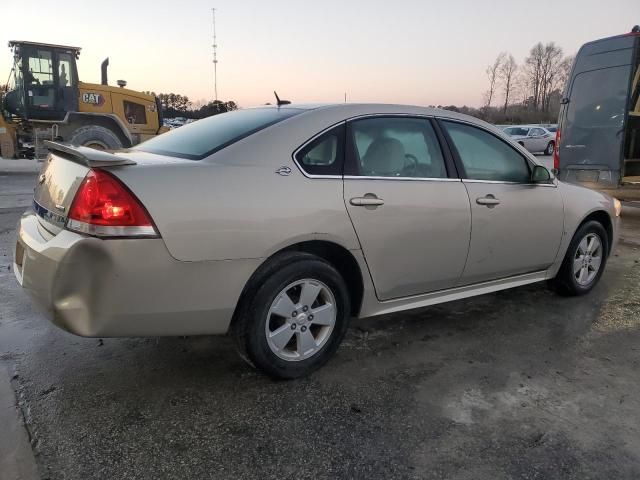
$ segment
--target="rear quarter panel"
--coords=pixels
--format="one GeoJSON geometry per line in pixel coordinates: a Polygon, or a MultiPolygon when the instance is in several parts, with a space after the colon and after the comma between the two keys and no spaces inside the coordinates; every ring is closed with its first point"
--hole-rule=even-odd
{"type": "Polygon", "coordinates": [[[335,120],[329,117],[323,121],[299,119],[294,122],[288,121],[266,129],[199,161],[183,161],[112,169],[132,190],[145,205],[155,222],[172,256],[182,261],[196,261],[259,258],[264,258],[294,243],[310,240],[328,240],[350,249],[358,249],[359,245],[352,225],[347,215],[343,199],[342,179],[312,179],[304,176],[292,160],[292,152],[306,140],[335,120]],[[275,171],[282,166],[287,166],[292,170],[289,176],[278,175],[275,171]]]}

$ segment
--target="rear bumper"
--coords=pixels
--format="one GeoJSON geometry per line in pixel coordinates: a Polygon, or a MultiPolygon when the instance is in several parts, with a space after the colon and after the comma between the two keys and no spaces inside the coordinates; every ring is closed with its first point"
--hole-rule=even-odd
{"type": "Polygon", "coordinates": [[[103,240],[84,236],[65,230],[54,236],[42,228],[35,213],[29,212],[20,219],[14,266],[15,278],[47,314],[54,324],[74,334],[91,337],[128,336],[159,336],[213,334],[223,334],[227,332],[237,301],[246,282],[260,263],[259,259],[201,262],[182,262],[171,257],[162,239],[117,239],[103,240]]]}

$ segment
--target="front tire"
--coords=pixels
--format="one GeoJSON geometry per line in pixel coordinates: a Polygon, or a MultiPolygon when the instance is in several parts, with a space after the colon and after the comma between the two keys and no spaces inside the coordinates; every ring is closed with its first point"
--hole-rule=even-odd
{"type": "Polygon", "coordinates": [[[545,155],[549,156],[553,154],[555,144],[552,140],[551,142],[549,142],[544,152],[545,155]]]}
{"type": "Polygon", "coordinates": [[[575,234],[569,246],[561,267],[556,276],[550,283],[551,287],[558,293],[565,296],[575,296],[587,294],[598,282],[604,270],[609,252],[609,242],[607,233],[601,223],[594,221],[589,221],[582,225],[575,234]]]}
{"type": "Polygon", "coordinates": [[[350,316],[350,300],[348,290],[343,278],[333,266],[315,255],[297,252],[287,252],[271,260],[253,280],[243,296],[231,329],[241,356],[251,364],[273,378],[290,379],[307,375],[324,365],[333,355],[339,346],[347,330],[350,316]]]}

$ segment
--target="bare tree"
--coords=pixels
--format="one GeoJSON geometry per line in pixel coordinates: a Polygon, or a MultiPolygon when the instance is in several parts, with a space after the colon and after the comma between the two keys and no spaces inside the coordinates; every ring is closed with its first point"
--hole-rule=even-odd
{"type": "Polygon", "coordinates": [[[562,49],[554,42],[550,42],[544,45],[540,41],[530,49],[530,55],[525,59],[525,70],[527,77],[527,83],[530,88],[531,103],[534,110],[548,111],[550,94],[557,89],[561,81],[562,49]]]}
{"type": "Polygon", "coordinates": [[[512,94],[512,98],[516,98],[516,103],[524,106],[529,93],[529,89],[527,83],[527,76],[523,68],[520,68],[516,73],[513,81],[512,94]]]}
{"type": "Polygon", "coordinates": [[[510,97],[515,81],[515,75],[518,67],[513,55],[509,53],[504,59],[499,68],[499,77],[503,85],[504,101],[503,112],[506,113],[510,97]]]}
{"type": "Polygon", "coordinates": [[[561,60],[558,69],[557,82],[556,87],[562,92],[569,78],[573,64],[575,59],[575,55],[570,55],[561,60]]]}
{"type": "Polygon", "coordinates": [[[562,49],[553,42],[549,42],[544,46],[542,66],[541,67],[541,83],[540,87],[541,95],[541,109],[546,112],[549,110],[549,99],[550,95],[558,86],[558,82],[560,71],[560,65],[563,59],[562,54],[562,49]]]}
{"type": "Polygon", "coordinates": [[[505,56],[505,52],[501,52],[496,58],[492,64],[487,67],[486,72],[489,82],[489,88],[485,94],[486,103],[486,107],[490,107],[494,96],[499,78],[499,74],[500,68],[504,60],[505,56]]]}
{"type": "Polygon", "coordinates": [[[534,110],[538,110],[540,106],[542,94],[541,89],[542,85],[544,57],[544,48],[543,43],[539,42],[531,48],[529,56],[525,60],[525,70],[527,74],[527,83],[531,89],[530,94],[532,101],[532,106],[534,110]]]}

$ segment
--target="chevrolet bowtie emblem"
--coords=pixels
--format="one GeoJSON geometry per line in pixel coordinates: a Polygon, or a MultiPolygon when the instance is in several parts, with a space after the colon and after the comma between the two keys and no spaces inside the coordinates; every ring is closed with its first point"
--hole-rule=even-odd
{"type": "Polygon", "coordinates": [[[291,170],[289,167],[285,166],[281,166],[281,167],[277,169],[275,173],[276,173],[283,176],[287,176],[291,174],[291,170]]]}

